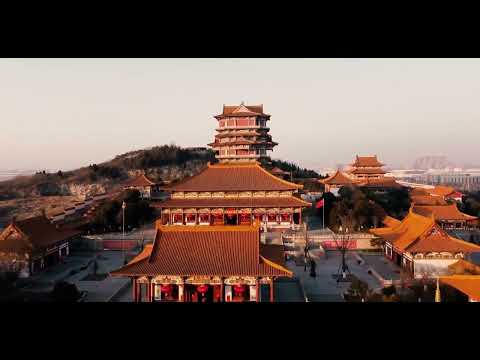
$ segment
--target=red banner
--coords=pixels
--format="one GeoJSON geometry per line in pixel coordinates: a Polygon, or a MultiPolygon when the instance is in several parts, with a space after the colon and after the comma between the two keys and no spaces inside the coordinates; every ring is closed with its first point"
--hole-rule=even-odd
{"type": "Polygon", "coordinates": [[[317,210],[318,209],[323,207],[324,205],[324,199],[322,199],[318,201],[316,205],[317,210]]]}

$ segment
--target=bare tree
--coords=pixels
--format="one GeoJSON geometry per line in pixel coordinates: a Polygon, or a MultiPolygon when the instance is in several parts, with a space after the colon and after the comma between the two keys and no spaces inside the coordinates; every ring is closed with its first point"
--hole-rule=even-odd
{"type": "Polygon", "coordinates": [[[335,245],[335,249],[339,251],[341,255],[341,261],[337,275],[337,282],[341,281],[340,280],[340,275],[344,282],[347,277],[347,272],[351,275],[346,259],[346,255],[351,243],[352,235],[352,231],[354,231],[355,222],[351,213],[351,210],[347,210],[343,215],[339,215],[341,225],[338,227],[337,231],[333,234],[335,245]]]}

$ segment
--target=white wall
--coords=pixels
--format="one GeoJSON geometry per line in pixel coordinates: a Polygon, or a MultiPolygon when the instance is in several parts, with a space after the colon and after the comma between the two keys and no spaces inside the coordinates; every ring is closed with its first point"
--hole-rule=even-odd
{"type": "Polygon", "coordinates": [[[414,259],[414,273],[415,277],[421,277],[425,275],[431,276],[444,275],[449,275],[448,266],[459,260],[457,259],[414,259]]]}

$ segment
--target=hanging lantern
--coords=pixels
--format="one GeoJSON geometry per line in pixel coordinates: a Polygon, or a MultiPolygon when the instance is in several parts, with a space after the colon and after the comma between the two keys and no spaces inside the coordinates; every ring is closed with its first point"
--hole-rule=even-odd
{"type": "Polygon", "coordinates": [[[233,288],[234,292],[237,293],[241,294],[241,293],[245,292],[246,288],[245,285],[235,285],[233,288]]]}
{"type": "Polygon", "coordinates": [[[170,293],[172,289],[172,285],[170,284],[162,284],[160,288],[161,288],[161,291],[166,293],[170,293]]]}
{"type": "Polygon", "coordinates": [[[202,294],[206,293],[208,290],[208,285],[204,284],[201,285],[197,287],[197,291],[201,293],[202,294]]]}

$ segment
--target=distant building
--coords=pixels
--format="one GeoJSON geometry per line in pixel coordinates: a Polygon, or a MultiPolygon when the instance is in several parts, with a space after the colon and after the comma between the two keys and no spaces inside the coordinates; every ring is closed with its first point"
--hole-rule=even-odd
{"type": "Polygon", "coordinates": [[[351,165],[351,169],[349,173],[353,179],[358,181],[369,180],[378,180],[383,178],[386,172],[381,168],[385,165],[379,162],[376,155],[372,156],[358,156],[357,154],[355,161],[351,165]]]}
{"type": "Polygon", "coordinates": [[[325,191],[328,192],[337,193],[340,188],[344,186],[354,186],[369,188],[375,191],[382,191],[394,188],[402,188],[402,185],[396,182],[395,178],[385,176],[385,171],[381,168],[385,165],[379,162],[376,155],[372,156],[359,156],[357,155],[349,170],[344,172],[337,170],[335,174],[325,179],[318,180],[320,183],[325,185],[325,191]]]}
{"type": "Polygon", "coordinates": [[[270,120],[271,115],[263,113],[263,105],[246,105],[242,103],[238,106],[223,106],[223,110],[222,114],[215,116],[218,122],[217,134],[214,142],[209,144],[216,153],[216,158],[221,162],[237,162],[268,159],[267,151],[271,150],[278,144],[273,142],[266,122],[270,120]]]}
{"type": "Polygon", "coordinates": [[[126,182],[123,186],[125,190],[135,190],[139,191],[142,198],[149,199],[157,197],[160,197],[161,192],[160,185],[151,180],[143,173],[136,177],[126,182]]]}
{"type": "Polygon", "coordinates": [[[334,191],[339,189],[344,186],[348,185],[352,185],[357,182],[351,178],[346,174],[338,170],[332,175],[325,179],[320,179],[319,182],[325,186],[325,192],[334,192],[334,191]]]}
{"type": "Polygon", "coordinates": [[[64,257],[69,255],[69,241],[81,233],[75,230],[61,228],[53,224],[43,215],[22,220],[14,220],[0,234],[0,267],[1,271],[12,271],[19,272],[21,276],[26,277],[57,263],[64,257]]]}

